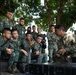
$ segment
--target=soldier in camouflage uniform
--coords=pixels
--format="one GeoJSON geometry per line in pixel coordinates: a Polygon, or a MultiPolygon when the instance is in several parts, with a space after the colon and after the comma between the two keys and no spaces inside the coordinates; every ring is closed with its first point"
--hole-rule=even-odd
{"type": "Polygon", "coordinates": [[[57,25],[56,28],[56,34],[61,37],[61,38],[58,43],[58,50],[54,56],[54,61],[57,62],[71,62],[71,57],[73,57],[76,53],[76,39],[74,35],[72,34],[68,34],[64,31],[64,27],[61,25],[57,25]]]}
{"type": "Polygon", "coordinates": [[[29,63],[31,63],[31,46],[30,42],[32,42],[33,38],[32,39],[32,35],[29,31],[27,34],[26,32],[26,39],[25,37],[22,44],[22,48],[26,50],[28,54],[27,59],[26,57],[26,62],[29,63]]]}
{"type": "Polygon", "coordinates": [[[36,41],[39,46],[39,47],[36,48],[39,50],[38,63],[47,63],[48,62],[47,59],[47,54],[43,51],[44,49],[43,48],[43,44],[41,43],[42,39],[43,38],[39,35],[38,34],[36,41]]]}
{"type": "Polygon", "coordinates": [[[0,26],[0,31],[2,34],[2,30],[5,28],[9,28],[12,29],[12,27],[14,24],[12,20],[13,14],[12,12],[8,11],[6,15],[6,18],[2,20],[1,19],[0,26]]]}
{"type": "Polygon", "coordinates": [[[16,25],[12,28],[16,28],[18,31],[19,36],[22,38],[26,37],[25,36],[25,31],[26,31],[24,23],[24,21],[25,23],[24,18],[20,18],[19,22],[20,23],[16,25]]]}
{"type": "Polygon", "coordinates": [[[48,44],[49,56],[49,62],[53,62],[53,58],[52,60],[53,56],[54,52],[56,52],[58,49],[57,42],[59,39],[57,35],[55,33],[55,29],[54,25],[51,25],[48,33],[47,32],[48,44]]]}
{"type": "Polygon", "coordinates": [[[31,26],[27,27],[27,33],[30,32],[31,32],[31,27],[29,27],[31,26]]]}
{"type": "MultiPolygon", "coordinates": [[[[27,63],[31,63],[34,59],[38,60],[36,61],[39,62],[38,59],[39,54],[38,54],[40,49],[41,52],[41,47],[40,46],[37,42],[33,40],[32,35],[29,31],[27,34],[26,32],[26,37],[23,41],[23,49],[25,49],[26,50],[28,54],[27,59],[27,63]],[[31,62],[31,60],[32,60],[32,61],[31,62]]],[[[40,61],[42,60],[40,58],[42,57],[39,57],[40,61]]]]}
{"type": "Polygon", "coordinates": [[[12,52],[12,51],[9,47],[9,41],[11,34],[11,32],[9,28],[4,28],[3,31],[2,35],[0,37],[0,59],[5,61],[6,59],[6,62],[9,58],[9,56],[12,52]]]}
{"type": "Polygon", "coordinates": [[[33,25],[32,28],[33,31],[32,32],[33,39],[36,40],[37,34],[36,30],[36,26],[33,25]]]}
{"type": "MultiPolygon", "coordinates": [[[[38,31],[37,36],[41,36],[42,38],[41,45],[42,49],[42,53],[47,55],[48,58],[48,56],[46,52],[45,53],[46,45],[46,38],[45,40],[46,36],[46,35],[41,33],[41,28],[39,27],[38,26],[37,31],[38,31]]],[[[44,61],[45,61],[45,60],[44,59],[44,61]]],[[[47,61],[47,60],[46,59],[46,61],[47,61]]]]}
{"type": "MultiPolygon", "coordinates": [[[[31,53],[31,60],[32,60],[32,63],[38,63],[38,62],[41,62],[41,57],[39,58],[40,52],[42,50],[39,44],[36,41],[33,40],[32,41],[30,41],[30,45],[32,50],[32,53],[31,53]],[[38,61],[40,59],[40,61],[38,61]],[[39,59],[38,58],[39,58],[39,59]]],[[[41,41],[42,39],[40,40],[41,41]]]]}
{"type": "Polygon", "coordinates": [[[8,68],[8,71],[12,73],[18,72],[18,70],[16,66],[17,66],[17,62],[19,61],[19,57],[20,53],[23,53],[25,58],[27,56],[27,52],[21,48],[21,41],[19,37],[18,36],[18,31],[15,29],[13,29],[12,32],[12,37],[10,41],[10,47],[12,50],[12,54],[10,56],[8,68]]]}
{"type": "Polygon", "coordinates": [[[42,63],[43,61],[43,63],[46,62],[47,62],[47,55],[46,54],[42,52],[42,43],[41,45],[42,37],[40,36],[38,36],[36,40],[38,41],[31,40],[30,42],[31,50],[32,50],[31,53],[31,57],[32,63],[42,63]]]}

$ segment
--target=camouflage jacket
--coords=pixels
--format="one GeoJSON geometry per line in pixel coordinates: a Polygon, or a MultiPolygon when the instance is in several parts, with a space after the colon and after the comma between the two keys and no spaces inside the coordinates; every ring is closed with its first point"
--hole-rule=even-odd
{"type": "Polygon", "coordinates": [[[6,17],[5,19],[1,20],[0,25],[0,31],[1,33],[4,28],[8,28],[12,29],[12,27],[14,24],[11,19],[9,22],[6,17]]]}
{"type": "Polygon", "coordinates": [[[35,41],[33,45],[32,46],[32,52],[34,55],[36,51],[40,51],[41,54],[42,50],[41,43],[40,44],[35,41]]]}
{"type": "Polygon", "coordinates": [[[59,38],[55,33],[49,32],[47,33],[48,43],[48,49],[55,48],[56,50],[57,46],[57,43],[59,39],[59,38]]]}
{"type": "Polygon", "coordinates": [[[31,47],[27,39],[26,38],[22,40],[22,46],[21,44],[22,49],[26,50],[28,53],[30,51],[31,47]]]}
{"type": "Polygon", "coordinates": [[[9,40],[5,41],[4,42],[3,36],[0,36],[0,51],[5,51],[7,47],[8,49],[9,46],[9,40]]]}
{"type": "Polygon", "coordinates": [[[32,32],[32,33],[33,38],[36,42],[37,34],[36,32],[32,32]]]}
{"type": "Polygon", "coordinates": [[[20,24],[16,25],[12,28],[16,28],[18,31],[20,37],[25,37],[25,31],[26,31],[25,27],[20,25],[20,24]]]}
{"type": "Polygon", "coordinates": [[[76,36],[71,34],[66,33],[64,36],[64,37],[61,38],[58,43],[58,49],[64,48],[67,52],[72,53],[76,53],[76,36]]]}
{"type": "Polygon", "coordinates": [[[11,48],[13,52],[20,52],[21,46],[21,41],[19,37],[17,41],[16,41],[12,38],[11,37],[10,44],[10,48],[11,48]]]}

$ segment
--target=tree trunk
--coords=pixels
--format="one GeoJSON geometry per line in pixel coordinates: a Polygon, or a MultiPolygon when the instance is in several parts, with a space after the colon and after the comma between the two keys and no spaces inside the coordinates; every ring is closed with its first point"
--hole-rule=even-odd
{"type": "Polygon", "coordinates": [[[61,20],[60,22],[62,15],[63,9],[65,5],[68,0],[63,0],[65,1],[60,0],[60,7],[59,7],[57,16],[56,21],[56,25],[57,25],[61,24],[61,20]]]}
{"type": "Polygon", "coordinates": [[[47,12],[48,20],[48,24],[51,25],[52,23],[52,9],[50,8],[49,7],[47,0],[44,0],[45,7],[47,12]]]}

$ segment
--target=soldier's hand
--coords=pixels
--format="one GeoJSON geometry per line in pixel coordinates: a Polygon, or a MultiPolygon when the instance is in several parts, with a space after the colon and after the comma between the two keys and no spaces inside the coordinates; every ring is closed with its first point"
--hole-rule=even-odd
{"type": "Polygon", "coordinates": [[[6,52],[9,54],[13,53],[12,52],[12,50],[8,48],[6,48],[6,52]]]}
{"type": "Polygon", "coordinates": [[[28,55],[27,51],[26,51],[22,49],[21,48],[21,52],[23,52],[25,56],[29,56],[28,55]]]}
{"type": "Polygon", "coordinates": [[[61,49],[58,51],[60,55],[61,54],[62,54],[63,49],[61,49]]]}
{"type": "Polygon", "coordinates": [[[59,54],[54,55],[57,57],[61,57],[61,55],[59,54]]]}
{"type": "Polygon", "coordinates": [[[64,55],[64,53],[67,51],[63,48],[59,50],[59,54],[64,55]]]}
{"type": "Polygon", "coordinates": [[[36,55],[39,55],[41,53],[38,51],[36,51],[36,55]]]}
{"type": "Polygon", "coordinates": [[[63,49],[62,55],[64,55],[66,51],[67,50],[63,49]]]}

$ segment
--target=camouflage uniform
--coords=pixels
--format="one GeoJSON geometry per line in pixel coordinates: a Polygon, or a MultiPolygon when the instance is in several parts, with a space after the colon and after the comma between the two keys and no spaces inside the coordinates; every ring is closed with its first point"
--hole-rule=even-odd
{"type": "Polygon", "coordinates": [[[9,40],[5,41],[4,42],[3,36],[0,36],[0,58],[3,60],[8,60],[9,58],[9,54],[6,53],[6,48],[9,48],[9,40]]]}
{"type": "Polygon", "coordinates": [[[55,51],[56,52],[58,49],[57,42],[59,39],[59,38],[55,33],[49,32],[47,34],[48,41],[48,45],[49,55],[49,62],[52,62],[52,58],[55,51]]]}
{"type": "Polygon", "coordinates": [[[43,59],[44,57],[43,62],[47,62],[48,55],[47,54],[45,51],[46,47],[46,38],[45,40],[46,35],[44,34],[38,34],[37,32],[37,37],[38,35],[42,37],[42,40],[40,45],[42,49],[41,53],[43,54],[43,59]]]}
{"type": "Polygon", "coordinates": [[[36,32],[32,32],[32,33],[33,38],[36,42],[37,34],[36,32]]]}
{"type": "Polygon", "coordinates": [[[12,54],[10,56],[9,63],[12,64],[16,62],[17,63],[19,59],[19,56],[21,47],[19,46],[21,46],[21,42],[19,38],[18,39],[16,42],[13,38],[11,38],[10,43],[10,47],[12,50],[12,54]]]}
{"type": "MultiPolygon", "coordinates": [[[[61,55],[61,57],[54,57],[56,63],[57,62],[71,62],[71,56],[72,58],[75,54],[76,56],[76,39],[74,35],[70,34],[65,33],[67,34],[63,35],[65,36],[61,38],[58,43],[58,49],[59,50],[63,48],[67,51],[63,54],[65,55],[61,55]]],[[[57,50],[57,53],[55,54],[59,54],[59,53],[57,50]]]]}
{"type": "Polygon", "coordinates": [[[32,59],[36,59],[36,63],[42,63],[47,62],[47,56],[44,52],[43,54],[42,47],[42,45],[36,42],[34,42],[34,44],[32,46],[32,59]],[[38,50],[39,50],[40,54],[38,55],[37,56],[35,52],[38,50]]]}
{"type": "MultiPolygon", "coordinates": [[[[22,49],[26,50],[28,54],[28,56],[26,56],[26,63],[30,63],[31,61],[31,51],[30,53],[31,49],[30,51],[31,48],[28,40],[26,39],[25,38],[22,42],[22,49]]],[[[24,63],[25,59],[24,61],[25,58],[23,58],[22,60],[24,63]]]]}
{"type": "Polygon", "coordinates": [[[12,27],[14,24],[12,20],[7,21],[9,20],[6,18],[2,20],[1,19],[0,26],[0,31],[1,33],[4,28],[8,28],[12,29],[12,27]]]}
{"type": "Polygon", "coordinates": [[[23,38],[24,36],[25,38],[25,34],[26,30],[25,27],[19,24],[17,25],[16,25],[12,28],[16,28],[18,31],[19,36],[23,38]]]}
{"type": "Polygon", "coordinates": [[[46,44],[46,40],[45,39],[46,35],[44,34],[38,34],[37,32],[37,37],[38,35],[42,37],[42,42],[41,40],[42,48],[43,53],[45,53],[46,44]]]}

